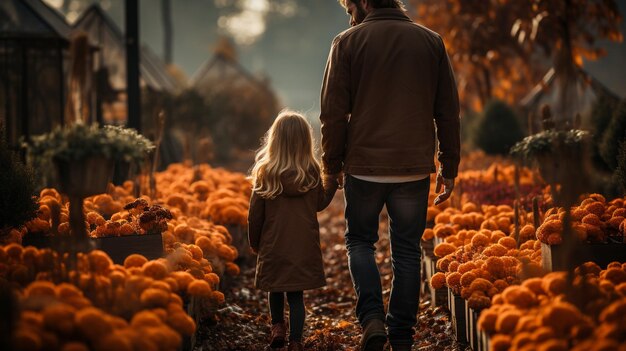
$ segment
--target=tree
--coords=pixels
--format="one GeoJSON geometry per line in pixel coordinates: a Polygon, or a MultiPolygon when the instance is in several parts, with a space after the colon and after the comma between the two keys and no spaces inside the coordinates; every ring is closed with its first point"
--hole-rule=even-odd
{"type": "MultiPolygon", "coordinates": [[[[411,0],[417,10],[415,14],[416,19],[443,36],[452,59],[459,83],[461,97],[466,107],[480,108],[493,96],[511,103],[517,103],[543,75],[551,63],[557,70],[559,75],[574,77],[573,73],[575,66],[582,66],[583,58],[590,60],[597,59],[605,54],[596,44],[599,39],[622,41],[622,35],[619,28],[621,16],[614,0],[537,0],[531,1],[509,0],[411,0]]],[[[562,84],[572,86],[567,78],[562,84]]]]}
{"type": "Polygon", "coordinates": [[[10,228],[18,228],[28,221],[34,218],[38,209],[38,205],[33,198],[35,194],[35,184],[32,171],[23,164],[17,160],[16,156],[9,149],[4,137],[5,133],[1,125],[0,128],[0,168],[2,171],[0,173],[0,239],[7,234],[10,228]]]}
{"type": "Polygon", "coordinates": [[[620,144],[626,142],[626,100],[622,100],[615,111],[611,120],[604,132],[602,139],[602,143],[600,146],[600,153],[602,157],[611,170],[615,170],[618,165],[618,159],[620,144]]]}
{"type": "Polygon", "coordinates": [[[511,147],[524,138],[524,133],[515,112],[504,102],[495,100],[491,102],[486,106],[483,114],[478,122],[474,135],[474,144],[480,148],[488,154],[492,154],[507,155],[511,147]]]}
{"type": "Polygon", "coordinates": [[[622,18],[615,0],[534,0],[528,10],[518,11],[519,17],[513,24],[511,33],[528,53],[535,53],[539,52],[551,60],[555,71],[559,92],[556,110],[561,111],[562,116],[557,116],[560,120],[573,123],[576,117],[575,103],[578,98],[577,83],[580,79],[579,68],[583,66],[584,60],[596,60],[605,55],[605,50],[597,46],[598,39],[605,39],[620,42],[624,39],[620,29],[620,23],[622,18]]]}
{"type": "Polygon", "coordinates": [[[613,113],[617,106],[617,101],[610,97],[602,93],[593,104],[590,118],[591,124],[589,127],[592,133],[592,155],[593,164],[601,170],[610,171],[609,167],[602,157],[600,150],[604,134],[612,119],[613,113]]]}
{"type": "Polygon", "coordinates": [[[617,168],[615,174],[616,182],[621,189],[622,196],[626,196],[626,140],[619,144],[619,149],[620,149],[617,161],[617,168]]]}
{"type": "Polygon", "coordinates": [[[414,0],[416,11],[416,20],[442,35],[454,67],[459,87],[460,97],[465,108],[479,111],[494,97],[513,105],[522,98],[539,78],[542,72],[536,69],[531,56],[516,41],[510,34],[510,29],[516,18],[512,8],[521,6],[509,1],[459,0],[414,0]]]}

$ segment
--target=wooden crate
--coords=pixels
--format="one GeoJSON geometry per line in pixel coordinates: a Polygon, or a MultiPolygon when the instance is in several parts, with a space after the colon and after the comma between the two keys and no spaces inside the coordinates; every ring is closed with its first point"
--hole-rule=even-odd
{"type": "Polygon", "coordinates": [[[95,243],[96,248],[105,252],[110,256],[114,263],[123,264],[126,257],[132,254],[140,254],[144,256],[149,260],[155,259],[163,257],[164,251],[162,236],[161,234],[146,234],[144,235],[133,235],[114,237],[105,237],[92,239],[95,243]]]}
{"type": "Polygon", "coordinates": [[[435,243],[434,239],[426,241],[422,241],[421,245],[422,269],[422,276],[425,277],[423,286],[421,291],[428,292],[430,297],[432,306],[443,306],[447,304],[447,288],[437,289],[433,289],[429,282],[433,275],[439,271],[436,267],[437,259],[434,254],[433,250],[434,250],[435,243]]]}
{"type": "Polygon", "coordinates": [[[611,243],[583,244],[581,254],[569,255],[565,251],[564,245],[550,245],[542,243],[541,249],[542,259],[542,265],[545,270],[550,271],[561,271],[568,270],[568,263],[574,267],[579,265],[588,261],[592,261],[596,263],[601,267],[605,267],[613,261],[626,262],[626,244],[622,243],[611,243]]]}
{"type": "Polygon", "coordinates": [[[489,335],[485,332],[483,331],[479,331],[479,337],[480,341],[479,346],[481,347],[477,350],[482,351],[490,351],[490,339],[489,335]]]}
{"type": "Polygon", "coordinates": [[[39,249],[48,248],[52,247],[53,243],[53,236],[47,236],[36,234],[31,234],[29,233],[22,238],[22,246],[24,247],[31,246],[35,247],[39,249]]]}
{"type": "Polygon", "coordinates": [[[242,261],[253,261],[251,258],[254,256],[251,252],[249,248],[247,226],[237,225],[226,225],[225,227],[227,228],[232,238],[232,243],[230,244],[237,249],[238,253],[238,260],[241,264],[242,261]]]}
{"type": "Polygon", "coordinates": [[[420,243],[422,257],[426,257],[426,256],[434,258],[434,248],[435,244],[434,243],[434,239],[430,239],[432,240],[428,240],[424,241],[423,239],[420,243]]]}
{"type": "Polygon", "coordinates": [[[424,270],[425,281],[424,284],[423,289],[428,292],[430,297],[432,306],[443,306],[447,304],[447,291],[445,288],[439,289],[435,289],[429,284],[430,280],[434,274],[439,271],[436,268],[436,259],[427,256],[423,256],[422,259],[424,270]]]}
{"type": "MultiPolygon", "coordinates": [[[[102,250],[108,254],[115,264],[122,264],[127,256],[135,253],[140,254],[151,260],[163,257],[164,252],[164,248],[161,234],[146,234],[144,235],[133,235],[114,237],[106,237],[89,239],[92,244],[90,248],[102,250]]],[[[65,238],[60,240],[52,236],[26,235],[22,241],[22,246],[33,246],[40,249],[45,248],[52,248],[62,251],[62,245],[67,242],[65,238]]]]}
{"type": "Polygon", "coordinates": [[[465,300],[465,307],[466,329],[466,337],[470,346],[474,350],[481,350],[482,345],[481,344],[480,335],[477,324],[478,319],[480,312],[473,309],[469,307],[467,300],[465,300]]]}
{"type": "Polygon", "coordinates": [[[448,295],[450,307],[451,314],[451,318],[452,326],[456,341],[463,344],[469,343],[466,337],[466,325],[467,321],[465,315],[465,303],[461,296],[453,293],[451,289],[448,289],[448,295]]]}
{"type": "Polygon", "coordinates": [[[445,239],[437,237],[434,237],[433,240],[434,247],[435,247],[439,244],[445,242],[445,239]]]}

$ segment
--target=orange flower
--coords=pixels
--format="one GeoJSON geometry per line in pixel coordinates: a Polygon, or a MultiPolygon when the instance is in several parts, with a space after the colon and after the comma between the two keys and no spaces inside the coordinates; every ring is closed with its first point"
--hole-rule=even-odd
{"type": "Polygon", "coordinates": [[[161,289],[153,288],[148,288],[142,292],[140,299],[142,306],[145,308],[166,307],[168,305],[170,297],[169,292],[161,289]]]}
{"type": "Polygon", "coordinates": [[[535,305],[537,301],[533,292],[529,288],[522,286],[511,286],[503,290],[502,296],[505,302],[516,306],[522,309],[527,309],[535,305]]]}
{"type": "Polygon", "coordinates": [[[620,268],[610,268],[606,270],[603,274],[604,279],[606,279],[610,281],[615,285],[625,282],[626,282],[626,272],[620,268]]]}
{"type": "Polygon", "coordinates": [[[195,280],[189,284],[187,288],[187,293],[188,293],[193,296],[208,297],[212,296],[211,295],[212,290],[211,288],[207,282],[203,280],[195,280]]]}
{"type": "Polygon", "coordinates": [[[80,332],[84,336],[91,341],[95,341],[99,339],[104,335],[109,334],[112,330],[112,326],[109,322],[106,314],[97,308],[89,307],[76,312],[74,319],[76,327],[80,332]]]}
{"type": "Polygon", "coordinates": [[[113,262],[105,252],[99,250],[95,250],[86,255],[87,256],[89,263],[90,270],[95,273],[100,274],[104,274],[108,272],[112,268],[113,262]]]}
{"type": "Polygon", "coordinates": [[[26,288],[24,292],[25,297],[56,297],[57,295],[56,289],[54,284],[50,282],[44,281],[35,281],[26,288]]]}
{"type": "Polygon", "coordinates": [[[167,322],[168,325],[181,334],[187,336],[191,336],[195,333],[196,325],[192,318],[185,314],[186,313],[175,313],[168,315],[167,322]]]}
{"type": "Polygon", "coordinates": [[[211,297],[214,302],[219,305],[223,304],[225,301],[225,297],[223,293],[219,291],[213,291],[211,297]]]}
{"type": "Polygon", "coordinates": [[[440,272],[436,272],[432,277],[430,282],[432,287],[435,289],[440,289],[444,287],[446,282],[446,278],[444,273],[440,272]]]}
{"type": "Polygon", "coordinates": [[[49,330],[55,331],[62,335],[67,336],[71,335],[75,327],[74,323],[75,309],[69,305],[63,304],[56,304],[45,308],[42,312],[43,320],[45,327],[49,330]]]}
{"type": "Polygon", "coordinates": [[[238,276],[240,273],[240,269],[238,265],[234,263],[230,262],[227,262],[226,265],[226,273],[232,276],[238,276]]]}
{"type": "Polygon", "coordinates": [[[170,273],[170,276],[175,279],[178,285],[179,289],[186,291],[190,283],[194,281],[194,277],[190,274],[188,272],[176,271],[178,272],[174,272],[170,273]]]}
{"type": "Polygon", "coordinates": [[[144,275],[150,277],[154,279],[161,279],[165,278],[168,274],[168,269],[165,263],[159,260],[151,261],[145,263],[142,267],[142,271],[144,275]]]}
{"type": "Polygon", "coordinates": [[[456,249],[456,247],[450,244],[446,243],[441,243],[435,247],[434,252],[435,256],[439,257],[443,257],[454,252],[456,249]]]}
{"type": "Polygon", "coordinates": [[[496,322],[498,318],[497,312],[490,309],[491,310],[486,310],[481,313],[478,320],[478,328],[490,334],[496,331],[496,322]]]}
{"type": "Polygon", "coordinates": [[[582,316],[579,310],[574,306],[565,302],[556,302],[543,309],[541,318],[543,325],[551,328],[561,334],[567,334],[571,328],[581,320],[582,316]]]}
{"type": "Polygon", "coordinates": [[[124,261],[124,267],[126,268],[137,267],[141,267],[148,261],[143,255],[137,254],[130,254],[124,261]]]}
{"type": "Polygon", "coordinates": [[[511,349],[511,337],[507,335],[496,334],[491,340],[491,350],[496,351],[507,351],[511,349]]]}

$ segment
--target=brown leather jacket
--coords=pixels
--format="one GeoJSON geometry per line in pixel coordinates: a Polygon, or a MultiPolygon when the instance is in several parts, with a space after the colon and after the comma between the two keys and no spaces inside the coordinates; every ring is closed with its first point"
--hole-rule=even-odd
{"type": "Polygon", "coordinates": [[[258,252],[255,282],[255,286],[261,290],[274,292],[297,291],[312,289],[322,287],[326,285],[319,235],[319,226],[316,212],[321,211],[329,205],[338,186],[336,182],[331,183],[325,188],[321,183],[314,189],[304,192],[299,191],[294,181],[295,173],[288,172],[281,177],[283,192],[274,199],[264,199],[254,192],[251,197],[248,221],[248,233],[250,246],[258,252]]]}
{"type": "Polygon", "coordinates": [[[442,165],[444,178],[456,178],[460,156],[460,127],[458,94],[453,72],[442,38],[436,33],[411,21],[400,9],[373,9],[362,23],[339,34],[333,41],[326,67],[321,94],[321,112],[323,161],[326,173],[335,174],[341,171],[356,175],[403,175],[431,173],[435,171],[434,158],[437,138],[439,142],[438,159],[442,165]]]}

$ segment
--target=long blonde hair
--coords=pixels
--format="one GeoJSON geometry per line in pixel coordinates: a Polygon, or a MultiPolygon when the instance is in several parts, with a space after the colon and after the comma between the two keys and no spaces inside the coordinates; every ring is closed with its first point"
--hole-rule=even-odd
{"type": "Polygon", "coordinates": [[[302,115],[290,110],[283,110],[279,114],[263,139],[262,145],[255,156],[255,164],[250,173],[254,191],[263,198],[272,199],[281,194],[283,189],[280,179],[281,175],[289,171],[296,171],[295,181],[299,191],[305,192],[318,186],[320,179],[320,165],[315,156],[312,132],[312,128],[302,115]]]}

